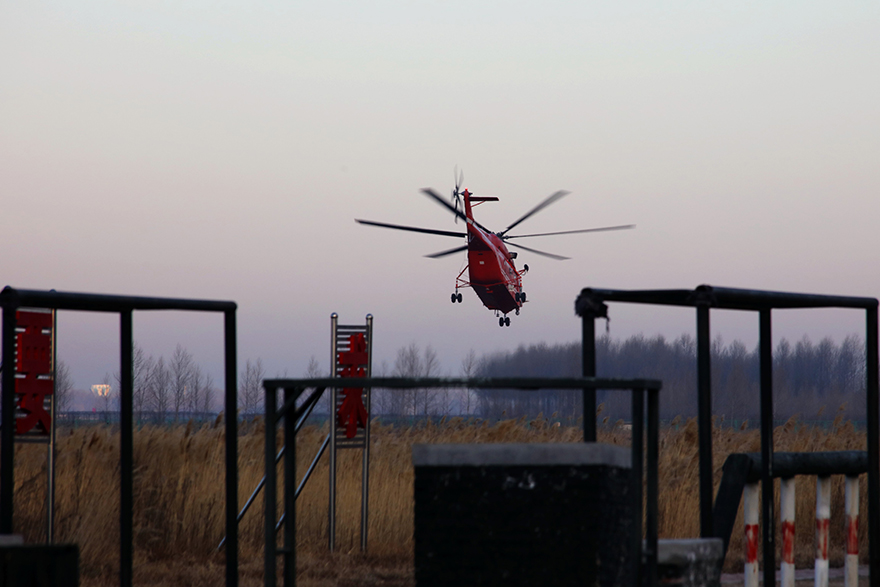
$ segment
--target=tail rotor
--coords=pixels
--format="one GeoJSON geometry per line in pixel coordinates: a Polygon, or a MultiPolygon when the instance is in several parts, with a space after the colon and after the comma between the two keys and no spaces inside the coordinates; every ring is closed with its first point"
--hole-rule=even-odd
{"type": "Polygon", "coordinates": [[[452,202],[456,213],[455,218],[455,222],[457,223],[459,214],[463,214],[463,208],[460,189],[463,182],[463,170],[459,170],[457,166],[454,169],[454,188],[452,194],[452,202]]]}

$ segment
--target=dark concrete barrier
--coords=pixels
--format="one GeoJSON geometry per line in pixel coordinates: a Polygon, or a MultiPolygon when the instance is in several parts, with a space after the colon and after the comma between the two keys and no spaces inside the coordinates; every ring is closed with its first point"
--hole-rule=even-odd
{"type": "Polygon", "coordinates": [[[715,587],[720,585],[720,578],[724,555],[723,541],[719,538],[698,539],[666,539],[658,541],[658,567],[659,583],[665,586],[688,587],[715,587]]]}
{"type": "Polygon", "coordinates": [[[79,587],[79,553],[77,545],[24,545],[0,541],[0,587],[79,587]]]}
{"type": "Polygon", "coordinates": [[[595,443],[415,445],[412,450],[415,469],[415,574],[418,587],[434,585],[617,585],[632,584],[636,567],[629,557],[633,521],[630,494],[630,449],[595,443]]]}

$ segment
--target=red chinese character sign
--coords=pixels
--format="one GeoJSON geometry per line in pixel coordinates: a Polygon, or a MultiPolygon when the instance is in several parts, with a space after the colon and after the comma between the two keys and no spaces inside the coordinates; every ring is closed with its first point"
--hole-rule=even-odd
{"type": "Polygon", "coordinates": [[[16,337],[16,377],[15,384],[17,414],[16,419],[16,435],[48,436],[52,425],[50,413],[46,409],[47,398],[51,398],[54,392],[53,369],[53,313],[21,310],[16,313],[17,330],[16,337]]]}
{"type": "MultiPolygon", "coordinates": [[[[368,420],[368,414],[363,402],[363,388],[342,388],[343,399],[337,412],[337,426],[346,429],[346,438],[355,438],[357,428],[365,428],[368,420]]],[[[356,333],[349,336],[349,350],[338,354],[337,362],[342,369],[339,377],[365,377],[368,360],[366,341],[363,333],[356,333]]]]}

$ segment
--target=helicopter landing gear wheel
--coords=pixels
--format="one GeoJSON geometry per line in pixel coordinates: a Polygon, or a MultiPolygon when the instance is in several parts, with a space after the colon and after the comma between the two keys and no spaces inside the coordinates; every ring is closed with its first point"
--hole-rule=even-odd
{"type": "Polygon", "coordinates": [[[456,303],[457,299],[457,297],[455,293],[452,293],[451,296],[451,301],[452,303],[456,303]]]}
{"type": "Polygon", "coordinates": [[[503,323],[505,322],[504,317],[499,317],[499,325],[500,327],[504,327],[505,324],[503,323]]]}
{"type": "Polygon", "coordinates": [[[461,293],[457,293],[456,296],[456,300],[458,303],[462,303],[462,300],[463,298],[461,293]]]}
{"type": "Polygon", "coordinates": [[[508,327],[510,326],[510,318],[508,317],[504,317],[504,325],[508,327]]]}
{"type": "Polygon", "coordinates": [[[516,308],[515,312],[517,316],[520,314],[520,308],[516,308]]]}
{"type": "Polygon", "coordinates": [[[523,303],[527,302],[526,301],[526,294],[523,290],[519,295],[520,300],[519,301],[523,303]]]}

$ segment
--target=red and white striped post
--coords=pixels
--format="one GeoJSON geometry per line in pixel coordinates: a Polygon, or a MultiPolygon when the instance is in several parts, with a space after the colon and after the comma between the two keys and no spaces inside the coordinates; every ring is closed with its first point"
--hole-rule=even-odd
{"type": "Polygon", "coordinates": [[[859,476],[847,476],[845,481],[846,545],[845,568],[845,587],[858,587],[859,541],[858,537],[859,515],[859,476]]]}
{"type": "Polygon", "coordinates": [[[829,567],[828,553],[830,522],[830,508],[831,484],[829,476],[818,476],[817,480],[816,501],[816,545],[815,574],[815,587],[827,587],[829,567]]]}
{"type": "Polygon", "coordinates": [[[795,477],[780,479],[780,503],[782,542],[781,579],[782,587],[795,587],[795,579],[794,551],[795,533],[795,477]]]}
{"type": "Polygon", "coordinates": [[[758,587],[759,581],[758,549],[759,539],[759,484],[755,483],[746,485],[744,489],[744,524],[746,555],[744,569],[744,587],[758,587]]]}

